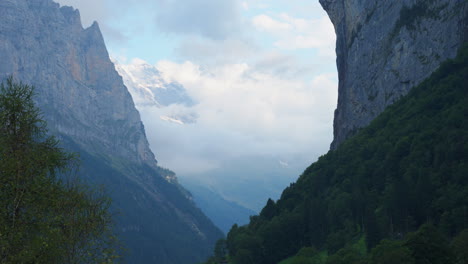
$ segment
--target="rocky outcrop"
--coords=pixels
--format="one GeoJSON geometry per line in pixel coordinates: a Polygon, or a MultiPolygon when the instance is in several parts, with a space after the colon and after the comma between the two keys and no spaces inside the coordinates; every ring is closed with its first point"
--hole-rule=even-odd
{"type": "Polygon", "coordinates": [[[147,140],[142,122],[128,91],[110,59],[97,22],[85,30],[81,25],[79,12],[71,7],[62,7],[50,0],[0,0],[0,81],[12,74],[15,79],[35,86],[37,104],[41,109],[52,133],[61,138],[66,148],[80,153],[82,160],[81,175],[91,182],[105,185],[114,202],[114,209],[118,211],[117,228],[128,251],[126,260],[130,263],[193,263],[201,261],[211,252],[211,248],[222,233],[196,208],[189,195],[177,182],[172,171],[159,168],[147,140]]]}
{"type": "Polygon", "coordinates": [[[46,0],[30,1],[9,0],[0,2],[0,58],[2,58],[0,69],[2,76],[10,74],[22,81],[36,86],[37,102],[41,107],[52,130],[69,136],[86,149],[94,153],[111,153],[124,159],[156,166],[155,158],[149,147],[139,115],[128,92],[110,60],[97,22],[87,29],[82,28],[78,11],[70,7],[59,8],[58,4],[46,0]]]}
{"type": "Polygon", "coordinates": [[[323,7],[327,12],[335,28],[337,39],[336,49],[339,78],[339,88],[338,105],[335,112],[334,127],[334,139],[330,147],[334,149],[348,137],[352,135],[361,127],[365,126],[388,106],[407,93],[410,88],[418,84],[436,70],[442,61],[456,56],[458,48],[468,39],[468,2],[464,0],[403,0],[399,1],[387,0],[319,0],[323,7]]]}

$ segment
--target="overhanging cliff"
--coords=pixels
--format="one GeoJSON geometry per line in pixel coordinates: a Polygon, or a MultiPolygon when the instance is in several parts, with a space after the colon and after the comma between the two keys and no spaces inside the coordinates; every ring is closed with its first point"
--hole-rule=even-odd
{"type": "Polygon", "coordinates": [[[334,127],[334,139],[330,147],[334,149],[347,138],[352,135],[360,128],[368,124],[389,105],[408,93],[409,89],[418,84],[436,70],[442,61],[456,56],[458,49],[468,38],[468,0],[403,0],[399,1],[387,0],[319,0],[335,27],[337,38],[336,52],[339,81],[338,105],[335,112],[334,127]]]}

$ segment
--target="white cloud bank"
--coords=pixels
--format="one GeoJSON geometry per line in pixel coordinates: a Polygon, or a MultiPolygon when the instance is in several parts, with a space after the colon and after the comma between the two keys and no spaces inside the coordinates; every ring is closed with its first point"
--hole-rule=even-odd
{"type": "MultiPolygon", "coordinates": [[[[317,1],[302,0],[55,0],[63,4],[72,5],[80,9],[85,26],[98,19],[112,56],[117,57],[129,57],[128,65],[134,63],[133,68],[139,68],[145,59],[156,65],[148,65],[159,72],[162,84],[180,83],[196,104],[192,105],[184,104],[157,105],[136,100],[152,148],[160,164],[174,171],[180,176],[206,177],[205,181],[224,193],[237,192],[237,196],[226,195],[239,200],[248,196],[248,185],[259,195],[244,204],[255,200],[261,205],[269,197],[277,197],[282,189],[306,167],[320,155],[326,152],[332,139],[332,128],[333,112],[336,106],[337,86],[334,47],[335,39],[333,26],[317,1]],[[144,60],[133,60],[139,56],[144,60]]],[[[140,83],[146,90],[139,94],[151,98],[157,92],[155,83],[151,80],[152,88],[140,83]]]]}
{"type": "MultiPolygon", "coordinates": [[[[130,0],[53,0],[63,5],[69,5],[79,9],[81,12],[83,24],[86,26],[90,25],[93,21],[98,20],[105,30],[110,33],[116,29],[111,26],[115,22],[120,20],[131,21],[137,21],[143,17],[147,21],[140,21],[140,27],[144,24],[145,27],[153,28],[156,26],[161,32],[180,34],[197,35],[212,39],[224,39],[228,36],[240,31],[242,23],[240,13],[242,9],[242,3],[236,0],[186,0],[182,1],[166,0],[140,0],[136,1],[130,0]]],[[[138,27],[134,27],[130,24],[128,30],[132,27],[131,31],[139,31],[138,27]]]]}
{"type": "Polygon", "coordinates": [[[332,118],[336,103],[336,77],[331,74],[316,75],[311,81],[295,80],[244,64],[227,64],[207,69],[191,62],[177,63],[170,61],[160,61],[155,67],[160,71],[165,83],[179,83],[186,89],[187,94],[198,103],[193,106],[172,105],[168,107],[139,106],[149,139],[162,165],[170,168],[183,175],[198,174],[217,167],[227,159],[252,156],[276,156],[284,160],[300,155],[313,158],[326,151],[331,140],[332,118]],[[158,117],[166,117],[178,112],[188,112],[189,110],[197,114],[197,123],[183,125],[165,122],[158,117]]]}
{"type": "Polygon", "coordinates": [[[288,50],[301,49],[318,49],[320,55],[334,57],[334,47],[336,39],[333,26],[327,16],[323,16],[317,19],[309,19],[296,18],[284,13],[272,17],[265,14],[258,15],[252,18],[252,25],[259,31],[268,33],[276,38],[274,45],[279,48],[288,50]]]}

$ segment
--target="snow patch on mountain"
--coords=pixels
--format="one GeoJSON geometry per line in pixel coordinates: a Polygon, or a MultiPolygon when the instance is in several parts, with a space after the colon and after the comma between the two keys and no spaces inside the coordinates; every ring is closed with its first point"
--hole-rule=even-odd
{"type": "Polygon", "coordinates": [[[192,108],[196,103],[187,93],[184,87],[180,84],[176,82],[169,82],[165,80],[157,67],[150,64],[143,60],[136,58],[126,64],[113,59],[116,69],[122,77],[124,82],[132,96],[136,106],[141,111],[146,108],[152,108],[156,107],[160,113],[160,119],[168,122],[180,124],[181,125],[195,123],[198,117],[192,108]]]}
{"type": "Polygon", "coordinates": [[[166,121],[182,125],[184,125],[184,122],[180,120],[166,116],[160,116],[160,119],[166,121]]]}

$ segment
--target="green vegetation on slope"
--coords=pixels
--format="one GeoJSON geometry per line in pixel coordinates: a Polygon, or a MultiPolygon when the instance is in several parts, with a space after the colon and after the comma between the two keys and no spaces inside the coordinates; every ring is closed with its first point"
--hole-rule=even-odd
{"type": "Polygon", "coordinates": [[[459,233],[468,227],[468,164],[467,160],[468,146],[468,45],[464,46],[458,57],[443,64],[432,76],[416,87],[406,96],[386,110],[367,127],[341,145],[338,149],[323,156],[306,170],[296,183],[285,189],[280,199],[276,203],[270,199],[259,215],[252,217],[249,224],[241,227],[234,225],[228,235],[226,243],[231,263],[240,264],[273,264],[295,255],[310,260],[294,262],[294,257],[284,263],[398,263],[466,263],[466,250],[468,243],[465,232],[459,233]],[[302,247],[318,253],[310,257],[298,252],[302,247]],[[457,246],[448,247],[448,240],[444,237],[455,238],[452,243],[457,246]],[[316,256],[327,254],[328,258],[316,256]],[[424,262],[427,257],[431,262],[424,262]]]}
{"type": "Polygon", "coordinates": [[[164,179],[164,175],[171,173],[162,168],[155,168],[122,160],[112,160],[105,156],[93,155],[78,145],[72,138],[61,135],[63,147],[80,154],[81,163],[80,177],[92,184],[100,184],[105,186],[112,200],[112,210],[119,213],[114,217],[116,224],[116,234],[125,246],[125,253],[123,257],[123,263],[135,263],[182,264],[197,263],[209,256],[216,241],[223,236],[222,232],[216,228],[204,214],[185,196],[178,185],[170,183],[164,179]],[[162,200],[156,203],[151,192],[143,192],[141,186],[135,179],[144,178],[147,185],[156,188],[157,193],[162,200]],[[203,233],[193,236],[193,226],[187,224],[187,220],[193,221],[203,233]],[[190,218],[181,217],[178,210],[190,218]],[[175,212],[173,208],[179,208],[175,212]]]}
{"type": "Polygon", "coordinates": [[[59,142],[53,137],[47,135],[46,126],[32,100],[33,90],[30,86],[14,83],[11,77],[0,88],[0,263],[112,263],[117,257],[114,247],[116,241],[111,231],[112,225],[111,216],[109,212],[110,200],[99,190],[92,189],[80,182],[73,173],[76,168],[74,164],[75,158],[58,147],[59,142]]]}

